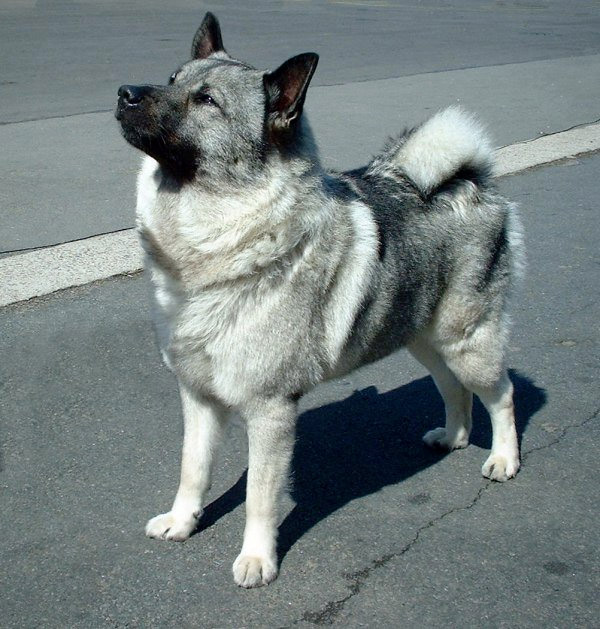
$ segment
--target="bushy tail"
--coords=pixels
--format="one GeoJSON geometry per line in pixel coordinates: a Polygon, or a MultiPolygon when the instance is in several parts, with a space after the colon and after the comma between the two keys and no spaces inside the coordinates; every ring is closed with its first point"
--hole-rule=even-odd
{"type": "Polygon", "coordinates": [[[430,195],[445,184],[455,178],[470,179],[481,186],[490,176],[493,168],[493,150],[486,132],[477,120],[457,107],[451,107],[438,113],[420,126],[404,134],[401,138],[390,145],[384,154],[374,160],[371,168],[373,172],[398,169],[408,176],[424,195],[430,195]]]}

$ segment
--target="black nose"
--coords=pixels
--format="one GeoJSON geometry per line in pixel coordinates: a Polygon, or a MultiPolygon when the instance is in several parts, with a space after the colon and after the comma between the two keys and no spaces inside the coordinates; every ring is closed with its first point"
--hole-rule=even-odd
{"type": "Polygon", "coordinates": [[[132,106],[138,105],[143,99],[148,92],[148,86],[140,86],[124,85],[119,88],[118,93],[119,98],[125,105],[132,106]]]}

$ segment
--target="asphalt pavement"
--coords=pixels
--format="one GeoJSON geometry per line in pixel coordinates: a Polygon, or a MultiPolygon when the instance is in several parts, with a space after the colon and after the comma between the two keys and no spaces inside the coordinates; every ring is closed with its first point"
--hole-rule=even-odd
{"type": "MultiPolygon", "coordinates": [[[[280,627],[330,625],[353,627],[598,627],[600,567],[598,440],[600,436],[598,207],[600,155],[594,153],[499,179],[499,190],[519,203],[526,232],[529,269],[513,303],[513,330],[509,354],[524,465],[516,478],[502,485],[483,479],[479,471],[492,441],[488,417],[478,403],[471,446],[445,456],[424,448],[420,435],[442,422],[443,406],[428,374],[404,352],[316,389],[302,400],[291,495],[284,505],[279,545],[281,576],[270,586],[247,592],[234,585],[230,569],[241,545],[247,443],[242,424],[234,423],[219,459],[209,503],[197,533],[183,544],[152,541],[142,534],[146,519],[169,508],[177,485],[182,428],[176,384],[160,362],[150,322],[147,279],[143,274],[109,279],[0,308],[0,627],[280,627]]],[[[465,3],[318,2],[197,3],[35,2],[9,0],[0,7],[1,70],[0,251],[46,245],[133,225],[133,179],[138,157],[118,138],[110,112],[115,87],[124,82],[159,80],[173,71],[206,7],[219,15],[230,52],[266,68],[299,51],[315,49],[322,61],[308,108],[326,162],[337,167],[357,165],[394,129],[416,122],[443,105],[460,101],[490,124],[498,145],[514,143],[598,120],[600,52],[597,9],[594,2],[465,3]]]]}

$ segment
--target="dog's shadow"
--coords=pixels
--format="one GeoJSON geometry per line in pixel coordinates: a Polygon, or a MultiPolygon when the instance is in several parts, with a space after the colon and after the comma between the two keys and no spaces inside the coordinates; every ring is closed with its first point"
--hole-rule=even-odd
{"type": "MultiPolygon", "coordinates": [[[[280,562],[297,540],[319,522],[354,499],[376,492],[386,486],[396,484],[440,460],[445,454],[428,448],[420,441],[424,432],[443,423],[444,410],[442,401],[430,377],[425,377],[381,395],[374,386],[356,392],[342,401],[332,403],[304,412],[298,419],[298,437],[294,451],[292,497],[296,504],[280,526],[278,547],[280,562]]],[[[545,404],[546,394],[529,379],[511,371],[515,392],[517,431],[520,439],[530,419],[545,404]]],[[[233,487],[207,507],[199,524],[198,531],[207,528],[244,501],[246,474],[244,473],[233,487]]],[[[476,399],[474,406],[471,442],[486,449],[491,446],[491,428],[488,415],[476,399]]]]}

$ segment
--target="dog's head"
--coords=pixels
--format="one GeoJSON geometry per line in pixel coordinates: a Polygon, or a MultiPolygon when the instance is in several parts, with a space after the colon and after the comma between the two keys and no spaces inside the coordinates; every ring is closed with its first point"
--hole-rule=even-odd
{"type": "Polygon", "coordinates": [[[294,153],[301,143],[300,121],[307,88],[319,59],[315,53],[307,53],[291,58],[274,71],[265,73],[230,57],[223,46],[219,24],[211,13],[207,13],[193,40],[192,58],[172,74],[167,85],[124,85],[119,88],[116,114],[126,140],[155,159],[176,178],[185,181],[213,173],[241,177],[263,164],[269,152],[294,153]]]}

